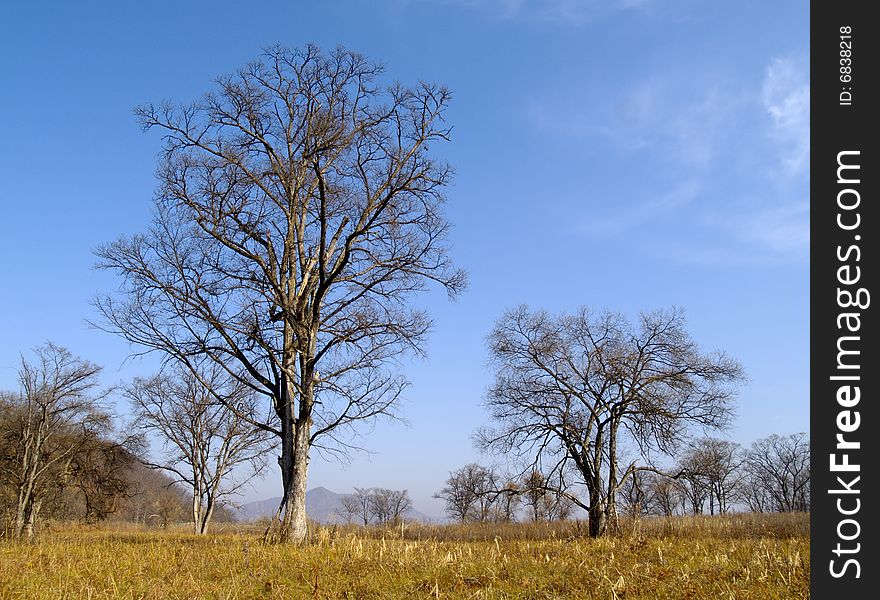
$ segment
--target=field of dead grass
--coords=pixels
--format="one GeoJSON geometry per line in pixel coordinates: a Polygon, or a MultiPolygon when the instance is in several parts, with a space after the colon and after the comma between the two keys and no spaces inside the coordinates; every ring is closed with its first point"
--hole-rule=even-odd
{"type": "Polygon", "coordinates": [[[622,534],[594,540],[583,537],[583,524],[480,526],[417,526],[383,531],[341,527],[315,529],[310,543],[303,547],[262,544],[259,534],[244,527],[230,528],[202,538],[183,533],[116,528],[89,529],[57,526],[31,543],[0,541],[0,598],[33,599],[113,599],[400,598],[575,598],[616,600],[653,599],[721,599],[758,600],[808,598],[809,563],[808,515],[735,515],[720,517],[649,519],[623,523],[622,534]]]}

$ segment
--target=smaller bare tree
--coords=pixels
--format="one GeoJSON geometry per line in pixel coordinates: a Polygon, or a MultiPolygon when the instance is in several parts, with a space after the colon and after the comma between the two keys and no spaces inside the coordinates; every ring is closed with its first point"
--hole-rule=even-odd
{"type": "Polygon", "coordinates": [[[400,523],[406,512],[412,508],[412,501],[409,496],[407,490],[394,490],[382,488],[373,489],[370,498],[370,504],[373,516],[378,524],[383,525],[395,525],[400,523]]]}
{"type": "Polygon", "coordinates": [[[649,512],[665,516],[671,516],[680,511],[683,512],[684,496],[682,484],[677,480],[658,473],[648,472],[645,475],[649,492],[649,512]]]}
{"type": "Polygon", "coordinates": [[[501,522],[515,522],[517,511],[522,501],[521,494],[522,490],[520,485],[514,479],[509,479],[503,487],[495,502],[496,506],[495,511],[497,520],[501,522]]]}
{"type": "Polygon", "coordinates": [[[750,495],[754,506],[767,506],[771,509],[779,512],[810,511],[810,452],[809,437],[804,432],[787,436],[773,435],[756,441],[745,455],[744,466],[750,487],[756,488],[750,495]]]}
{"type": "Polygon", "coordinates": [[[700,438],[692,443],[686,453],[684,463],[691,472],[685,479],[698,481],[697,485],[700,489],[700,493],[709,500],[709,514],[723,514],[729,511],[731,500],[736,497],[742,478],[740,467],[742,462],[738,443],[712,438],[700,438]]]}
{"type": "Polygon", "coordinates": [[[620,488],[619,495],[620,501],[624,508],[626,516],[633,518],[637,518],[649,513],[653,499],[653,492],[650,482],[650,477],[651,473],[644,471],[636,471],[630,477],[624,485],[620,488]]]}
{"type": "Polygon", "coordinates": [[[218,368],[210,368],[197,374],[181,368],[173,368],[170,374],[159,375],[149,379],[135,379],[124,391],[132,404],[136,425],[140,430],[161,440],[165,451],[163,460],[157,463],[145,461],[147,466],[169,472],[192,490],[192,517],[194,533],[206,534],[217,504],[237,493],[249,480],[263,471],[269,438],[265,431],[252,425],[256,418],[256,403],[253,392],[238,381],[227,377],[218,368]],[[230,473],[237,468],[238,476],[233,478],[230,473]]]}
{"type": "Polygon", "coordinates": [[[347,494],[342,497],[338,506],[336,507],[335,512],[338,517],[344,520],[347,524],[351,524],[360,514],[360,508],[358,499],[355,495],[347,494]]]}
{"type": "Polygon", "coordinates": [[[60,497],[63,490],[76,477],[75,468],[88,462],[86,455],[94,451],[102,435],[110,431],[110,416],[101,403],[109,391],[99,391],[99,377],[101,367],[75,356],[65,349],[50,343],[34,349],[35,361],[30,362],[22,358],[19,372],[20,390],[19,394],[6,394],[3,402],[3,417],[0,421],[0,445],[3,451],[0,460],[0,479],[13,489],[14,501],[12,535],[17,538],[33,536],[36,523],[45,505],[54,497],[60,497]]]}
{"type": "Polygon", "coordinates": [[[497,488],[497,476],[491,469],[477,464],[468,464],[460,469],[452,472],[446,482],[446,486],[433,496],[446,502],[446,512],[449,517],[461,523],[472,521],[484,522],[490,519],[492,504],[499,494],[497,488]]]}
{"type": "Polygon", "coordinates": [[[524,477],[521,487],[523,501],[527,508],[532,522],[564,520],[570,516],[574,508],[574,504],[564,487],[565,483],[560,477],[558,481],[552,482],[541,471],[534,469],[524,477]]]}

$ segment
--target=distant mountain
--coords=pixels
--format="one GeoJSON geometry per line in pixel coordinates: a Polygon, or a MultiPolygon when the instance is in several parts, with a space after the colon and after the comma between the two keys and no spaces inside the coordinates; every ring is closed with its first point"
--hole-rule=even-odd
{"type": "MultiPolygon", "coordinates": [[[[306,511],[309,518],[320,523],[334,523],[343,520],[336,514],[336,510],[340,505],[341,501],[345,494],[339,494],[322,487],[318,487],[307,491],[306,496],[306,511]]],[[[237,519],[243,521],[255,520],[260,518],[273,516],[276,512],[281,500],[281,496],[269,499],[247,503],[234,512],[237,519]]],[[[426,522],[432,522],[433,518],[412,508],[406,515],[407,520],[426,522]]]]}

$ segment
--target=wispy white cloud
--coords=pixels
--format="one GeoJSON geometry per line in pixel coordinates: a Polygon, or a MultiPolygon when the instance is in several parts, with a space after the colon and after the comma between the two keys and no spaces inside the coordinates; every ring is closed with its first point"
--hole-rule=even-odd
{"type": "Polygon", "coordinates": [[[700,190],[700,183],[695,180],[686,180],[669,191],[640,202],[632,203],[614,212],[596,215],[592,213],[581,228],[584,232],[597,235],[608,236],[616,236],[633,230],[647,224],[654,224],[674,216],[677,212],[690,204],[698,197],[700,190]]]}
{"type": "Polygon", "coordinates": [[[591,20],[620,11],[642,9],[651,4],[654,0],[443,0],[449,4],[453,4],[480,11],[494,17],[505,19],[518,18],[541,19],[551,21],[576,23],[591,20]]]}
{"type": "Polygon", "coordinates": [[[585,214],[578,231],[601,236],[637,231],[645,233],[635,243],[677,262],[732,264],[775,264],[808,259],[809,211],[806,172],[809,155],[809,87],[804,72],[793,59],[774,58],[752,76],[711,74],[698,81],[677,72],[656,73],[625,88],[616,98],[585,102],[589,94],[555,94],[552,99],[532,100],[526,114],[531,124],[545,135],[565,137],[597,147],[645,169],[642,177],[652,188],[633,188],[631,197],[600,208],[602,212],[585,214]],[[642,227],[648,223],[664,223],[656,229],[642,227]],[[676,239],[665,239],[671,230],[679,232],[676,239]]]}
{"type": "Polygon", "coordinates": [[[532,126],[548,134],[574,138],[598,138],[607,149],[627,152],[654,152],[680,163],[683,167],[705,169],[730,148],[727,139],[737,117],[751,101],[747,95],[731,86],[716,82],[705,82],[695,86],[683,75],[664,73],[640,81],[614,96],[603,97],[602,105],[589,101],[591,94],[577,89],[530,100],[526,109],[526,117],[532,126]]]}
{"type": "Polygon", "coordinates": [[[803,173],[807,168],[809,156],[809,85],[806,79],[806,69],[799,68],[793,59],[786,58],[774,58],[767,67],[762,89],[761,98],[764,107],[772,122],[771,136],[779,148],[780,158],[787,172],[795,175],[803,173]]]}

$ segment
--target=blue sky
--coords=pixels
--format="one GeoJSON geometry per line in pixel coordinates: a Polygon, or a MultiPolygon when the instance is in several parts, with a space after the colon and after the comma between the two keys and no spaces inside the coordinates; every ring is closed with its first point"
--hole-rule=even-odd
{"type": "MultiPolygon", "coordinates": [[[[407,371],[412,383],[402,412],[409,425],[379,423],[365,440],[374,454],[355,457],[349,466],[313,460],[311,482],[343,493],[356,485],[408,488],[421,510],[438,515],[443,507],[431,497],[452,469],[481,458],[471,447],[471,432],[486,420],[480,400],[489,381],[484,338],[504,309],[522,303],[562,312],[583,304],[636,314],[641,310],[680,305],[686,309],[691,333],[707,349],[720,348],[742,361],[751,381],[740,394],[739,417],[727,437],[745,444],[768,434],[808,430],[808,5],[807,1],[585,0],[391,0],[317,3],[271,2],[29,3],[7,8],[0,24],[0,145],[0,253],[2,344],[0,348],[0,389],[14,389],[19,354],[49,339],[105,366],[108,385],[153,370],[151,361],[123,361],[129,350],[123,342],[84,325],[96,316],[89,300],[115,284],[111,276],[92,270],[96,245],[144,228],[149,218],[159,137],[141,133],[131,113],[136,104],[166,99],[188,101],[211,89],[214,77],[237,69],[271,43],[344,45],[385,63],[388,76],[408,84],[422,79],[446,83],[455,95],[447,117],[454,127],[452,142],[439,149],[458,173],[448,195],[454,259],[470,272],[471,286],[458,301],[450,303],[439,289],[417,299],[436,319],[426,361],[415,361],[407,371]]],[[[278,495],[274,472],[249,494],[248,500],[278,495]]]]}

